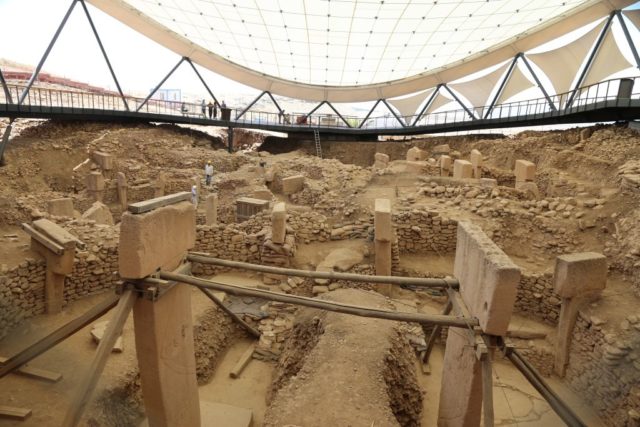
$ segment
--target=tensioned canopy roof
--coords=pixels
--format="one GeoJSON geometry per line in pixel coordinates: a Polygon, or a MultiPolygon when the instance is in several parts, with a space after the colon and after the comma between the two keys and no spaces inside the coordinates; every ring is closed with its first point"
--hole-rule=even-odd
{"type": "Polygon", "coordinates": [[[363,101],[404,95],[451,81],[500,62],[604,16],[611,11],[633,4],[633,0],[277,0],[89,0],[92,4],[173,51],[215,72],[255,88],[301,99],[335,101],[363,101]]]}

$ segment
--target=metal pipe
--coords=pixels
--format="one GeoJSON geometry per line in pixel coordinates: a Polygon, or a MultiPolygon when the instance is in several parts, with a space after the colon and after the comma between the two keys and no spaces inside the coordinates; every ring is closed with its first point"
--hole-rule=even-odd
{"type": "Polygon", "coordinates": [[[162,279],[169,280],[229,293],[233,295],[256,297],[286,303],[364,317],[370,317],[398,321],[439,325],[463,328],[470,328],[479,325],[478,319],[438,315],[430,315],[419,313],[396,312],[329,301],[299,296],[290,295],[263,290],[246,288],[241,286],[220,283],[214,281],[201,279],[190,276],[160,271],[158,276],[162,279]]]}
{"type": "Polygon", "coordinates": [[[140,110],[156,92],[166,81],[185,60],[185,57],[182,57],[180,60],[171,70],[161,81],[151,92],[144,100],[136,110],[136,112],[139,112],[140,110]]]}
{"type": "Polygon", "coordinates": [[[66,23],[76,4],[77,0],[73,0],[63,19],[56,31],[46,50],[36,68],[32,74],[28,82],[26,87],[20,96],[17,103],[21,105],[26,97],[31,87],[35,81],[45,62],[48,56],[59,36],[66,23]]]}
{"type": "Polygon", "coordinates": [[[310,271],[260,265],[236,261],[225,260],[207,256],[190,253],[186,256],[188,261],[221,266],[259,272],[291,276],[335,280],[342,280],[383,284],[408,285],[424,288],[456,288],[460,285],[457,279],[431,278],[416,278],[392,276],[374,276],[349,273],[310,271]]]}
{"type": "Polygon", "coordinates": [[[84,0],[80,0],[81,5],[83,8],[88,20],[92,30],[95,36],[101,51],[103,55],[116,86],[121,97],[124,103],[126,110],[130,112],[129,107],[120,85],[111,64],[98,33],[93,21],[85,4],[84,0]]]}

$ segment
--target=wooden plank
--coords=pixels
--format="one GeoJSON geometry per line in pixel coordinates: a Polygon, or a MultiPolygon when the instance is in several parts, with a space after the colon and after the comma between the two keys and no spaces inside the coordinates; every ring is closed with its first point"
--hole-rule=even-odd
{"type": "Polygon", "coordinates": [[[155,209],[184,201],[189,201],[191,198],[191,192],[180,192],[169,195],[159,197],[131,204],[128,205],[128,211],[135,214],[145,213],[155,209]]]}
{"type": "Polygon", "coordinates": [[[60,255],[64,253],[65,248],[52,240],[43,234],[36,230],[26,223],[22,223],[21,226],[22,229],[33,238],[55,254],[60,255]]]}
{"type": "Polygon", "coordinates": [[[102,316],[117,304],[118,298],[114,295],[89,310],[83,314],[42,338],[32,345],[23,350],[19,353],[11,357],[4,363],[0,365],[0,378],[1,378],[33,359],[100,317],[102,316]]]}
{"type": "Polygon", "coordinates": [[[14,419],[23,421],[29,417],[32,413],[31,409],[21,408],[3,405],[0,405],[0,417],[14,419]]]}
{"type": "Polygon", "coordinates": [[[67,413],[64,421],[62,425],[66,427],[72,427],[78,424],[83,413],[90,400],[92,393],[105,366],[108,358],[118,337],[121,335],[124,324],[133,307],[137,295],[131,290],[125,290],[118,302],[115,313],[111,319],[102,339],[99,344],[94,358],[85,377],[80,384],[71,400],[72,404],[67,413]]]}
{"type": "Polygon", "coordinates": [[[255,349],[255,344],[252,344],[243,354],[233,368],[229,374],[231,378],[238,378],[251,359],[255,349]]]}
{"type": "MultiPolygon", "coordinates": [[[[57,382],[62,378],[62,374],[60,373],[46,370],[29,366],[25,364],[13,372],[19,374],[37,379],[53,382],[57,382]]],[[[0,356],[0,364],[5,364],[8,358],[0,356]]]]}

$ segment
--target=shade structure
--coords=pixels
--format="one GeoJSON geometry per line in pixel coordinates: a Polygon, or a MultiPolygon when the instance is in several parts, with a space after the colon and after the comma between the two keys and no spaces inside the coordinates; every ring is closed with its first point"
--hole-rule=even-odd
{"type": "Polygon", "coordinates": [[[435,89],[429,89],[408,97],[397,99],[391,99],[387,101],[396,108],[401,114],[407,124],[411,121],[411,117],[417,114],[418,107],[429,97],[432,95],[435,89]]]}
{"type": "Polygon", "coordinates": [[[527,78],[517,65],[513,70],[513,71],[506,84],[499,96],[495,104],[499,104],[503,103],[514,96],[532,87],[537,86],[527,78]]]}
{"type": "Polygon", "coordinates": [[[505,63],[493,71],[479,78],[464,82],[450,84],[449,87],[462,94],[466,99],[470,101],[472,106],[476,108],[482,107],[488,104],[488,97],[494,89],[498,82],[503,76],[510,63],[505,63]]]}
{"type": "Polygon", "coordinates": [[[438,93],[427,109],[425,111],[425,115],[430,114],[445,105],[454,101],[453,99],[446,97],[439,91],[438,93]]]}
{"type": "Polygon", "coordinates": [[[608,31],[586,76],[583,86],[590,85],[601,81],[619,71],[629,68],[633,66],[625,57],[621,52],[612,31],[608,31]]]}

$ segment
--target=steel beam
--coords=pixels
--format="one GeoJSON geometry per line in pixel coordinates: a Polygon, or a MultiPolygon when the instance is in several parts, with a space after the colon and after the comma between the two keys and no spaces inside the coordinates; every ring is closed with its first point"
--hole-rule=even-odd
{"type": "Polygon", "coordinates": [[[619,9],[616,13],[622,28],[623,32],[633,54],[634,58],[636,62],[636,66],[640,69],[640,56],[636,47],[636,46],[631,37],[623,15],[619,9]]]}
{"type": "Polygon", "coordinates": [[[313,108],[310,112],[305,115],[305,118],[307,118],[316,111],[323,105],[327,102],[325,101],[323,101],[321,102],[313,108]]]}
{"type": "Polygon", "coordinates": [[[498,99],[502,93],[511,76],[519,58],[522,56],[522,53],[518,53],[513,59],[508,69],[506,74],[499,87],[493,99],[489,105],[487,111],[484,116],[485,119],[489,117],[498,99]]]}
{"type": "Polygon", "coordinates": [[[222,108],[220,104],[215,96],[201,75],[195,66],[190,59],[191,58],[185,57],[185,59],[189,64],[205,87],[207,91],[214,101],[214,103],[219,107],[217,108],[222,108]]]}
{"type": "Polygon", "coordinates": [[[361,122],[358,127],[360,129],[366,122],[377,106],[381,101],[381,99],[378,99],[370,110],[365,117],[361,122]]]}
{"type": "Polygon", "coordinates": [[[465,110],[472,120],[476,120],[477,119],[471,110],[463,103],[461,101],[457,95],[449,88],[447,84],[443,84],[443,86],[453,97],[463,108],[465,110]]]}
{"type": "Polygon", "coordinates": [[[531,66],[528,60],[524,54],[520,56],[529,71],[533,77],[537,85],[541,90],[543,94],[547,100],[552,111],[557,111],[555,105],[542,84],[539,79],[537,75],[531,66]]]}
{"type": "Polygon", "coordinates": [[[185,60],[185,57],[182,57],[178,62],[171,70],[161,81],[151,92],[145,99],[142,103],[136,110],[136,112],[139,112],[140,110],[149,100],[166,81],[175,71],[185,60]]]}
{"type": "Polygon", "coordinates": [[[564,108],[569,108],[577,96],[580,88],[585,78],[590,70],[595,58],[599,51],[602,44],[607,33],[610,29],[614,18],[616,14],[615,10],[609,16],[603,28],[600,33],[596,42],[591,52],[590,53],[586,63],[582,70],[582,71],[564,108]]]}
{"type": "Polygon", "coordinates": [[[79,0],[82,7],[85,13],[100,49],[106,62],[113,79],[127,111],[130,111],[129,107],[120,85],[111,64],[98,33],[84,0],[79,0]]]}
{"type": "Polygon", "coordinates": [[[279,112],[284,113],[284,112],[278,103],[273,96],[269,91],[266,91],[266,93],[270,98],[278,110],[279,112]]]}
{"type": "Polygon", "coordinates": [[[346,126],[350,128],[352,127],[340,113],[334,107],[329,101],[326,101],[326,103],[336,114],[345,124],[346,126]]]}
{"type": "Polygon", "coordinates": [[[5,96],[8,101],[8,103],[13,103],[12,97],[7,84],[5,80],[1,68],[0,70],[0,84],[2,85],[5,95],[5,96]]]}
{"type": "Polygon", "coordinates": [[[404,122],[396,113],[387,102],[385,98],[381,100],[383,103],[396,119],[400,124],[402,127],[406,127],[406,125],[404,122]]]}
{"type": "Polygon", "coordinates": [[[416,117],[416,118],[413,123],[412,126],[416,126],[418,121],[421,119],[424,113],[429,107],[433,102],[439,91],[442,84],[438,84],[433,92],[416,117]]]}
{"type": "Polygon", "coordinates": [[[58,27],[53,37],[45,51],[40,61],[36,67],[29,80],[25,88],[19,98],[17,104],[21,105],[27,96],[30,89],[33,84],[37,78],[46,60],[66,23],[76,4],[77,0],[72,0],[71,4],[64,17],[62,21],[58,27]]]}
{"type": "Polygon", "coordinates": [[[236,116],[235,120],[237,120],[245,114],[251,107],[267,93],[269,93],[266,91],[264,91],[256,98],[236,116]]]}

